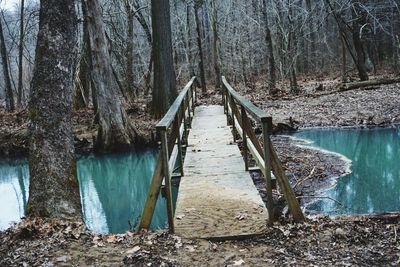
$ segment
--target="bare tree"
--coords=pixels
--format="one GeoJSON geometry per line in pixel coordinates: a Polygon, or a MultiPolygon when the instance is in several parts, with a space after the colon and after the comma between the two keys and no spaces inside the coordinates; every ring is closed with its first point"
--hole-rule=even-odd
{"type": "Polygon", "coordinates": [[[15,108],[14,99],[11,82],[9,68],[7,49],[4,36],[3,29],[2,19],[0,17],[0,39],[1,45],[0,49],[2,61],[3,73],[5,84],[5,89],[6,109],[9,113],[10,112],[14,111],[15,108]]]}
{"type": "Polygon", "coordinates": [[[276,92],[276,70],[274,53],[273,46],[272,36],[269,24],[268,17],[268,12],[267,14],[268,7],[266,1],[267,0],[263,0],[263,15],[265,26],[265,33],[268,52],[269,74],[269,93],[271,94],[275,94],[276,92]]]}
{"type": "Polygon", "coordinates": [[[133,87],[134,82],[133,65],[133,52],[134,24],[133,26],[134,20],[134,8],[132,2],[129,0],[125,0],[125,10],[127,14],[127,22],[126,45],[126,56],[125,54],[126,63],[125,88],[133,97],[135,94],[133,87]]]}
{"type": "Polygon", "coordinates": [[[202,91],[203,93],[207,91],[205,74],[204,65],[204,60],[202,42],[201,32],[200,25],[199,13],[199,9],[202,4],[202,0],[196,0],[194,6],[194,10],[196,26],[197,39],[197,43],[199,52],[199,66],[201,85],[202,91]]]}
{"type": "Polygon", "coordinates": [[[30,131],[31,135],[30,154],[29,162],[30,176],[29,196],[27,213],[29,216],[48,217],[67,219],[82,220],[82,214],[76,168],[76,161],[74,151],[74,142],[72,130],[72,68],[75,57],[77,22],[75,11],[75,1],[71,0],[60,1],[56,0],[41,0],[39,31],[36,52],[36,60],[31,92],[31,99],[29,105],[29,117],[31,121],[30,131]]]}
{"type": "Polygon", "coordinates": [[[24,17],[25,1],[21,0],[20,5],[20,22],[19,41],[18,62],[18,74],[17,103],[18,107],[22,107],[23,89],[23,63],[24,43],[24,17]]]}
{"type": "Polygon", "coordinates": [[[173,100],[174,100],[177,94],[175,73],[172,54],[171,25],[169,0],[152,0],[151,4],[152,14],[153,44],[154,62],[154,77],[152,101],[152,110],[155,117],[160,118],[165,114],[173,100]]]}
{"type": "Polygon", "coordinates": [[[220,43],[218,31],[218,15],[217,11],[216,0],[211,0],[212,8],[212,19],[213,39],[213,50],[214,62],[215,80],[215,84],[217,89],[221,89],[221,71],[220,50],[220,43]]]}
{"type": "Polygon", "coordinates": [[[83,6],[87,15],[87,23],[90,51],[91,73],[91,78],[93,82],[93,89],[96,96],[97,109],[98,131],[96,143],[96,149],[100,151],[127,150],[133,146],[136,134],[134,129],[128,118],[117,92],[111,62],[110,54],[108,48],[108,42],[106,37],[104,25],[102,19],[101,7],[98,0],[83,0],[83,6]]]}

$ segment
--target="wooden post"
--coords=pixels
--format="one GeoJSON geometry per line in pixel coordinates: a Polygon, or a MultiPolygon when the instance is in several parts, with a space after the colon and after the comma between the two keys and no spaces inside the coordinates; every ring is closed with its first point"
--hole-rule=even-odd
{"type": "Polygon", "coordinates": [[[230,114],[229,116],[229,108],[230,104],[228,100],[229,95],[228,91],[226,91],[225,96],[225,101],[224,99],[226,110],[227,124],[228,126],[231,125],[229,118],[230,114]]]}
{"type": "Polygon", "coordinates": [[[263,145],[264,161],[264,165],[265,169],[264,178],[266,183],[267,197],[267,208],[269,215],[269,222],[270,224],[274,222],[273,203],[272,191],[271,170],[271,161],[269,148],[270,146],[270,141],[269,136],[270,132],[272,129],[272,120],[271,116],[261,120],[262,126],[262,130],[264,146],[263,145]]]}
{"type": "Polygon", "coordinates": [[[300,207],[300,205],[292,188],[283,168],[273,147],[270,142],[270,154],[271,164],[272,170],[275,175],[279,185],[280,189],[281,189],[288,204],[289,210],[293,217],[295,221],[300,223],[305,221],[304,215],[300,207]]]}
{"type": "Polygon", "coordinates": [[[225,85],[222,86],[222,92],[221,90],[222,94],[222,102],[224,109],[224,114],[226,114],[226,107],[225,94],[226,88],[225,90],[225,85]]]}
{"type": "Polygon", "coordinates": [[[197,90],[196,92],[197,86],[196,87],[195,82],[197,78],[195,76],[194,82],[193,80],[193,85],[191,86],[194,86],[195,98],[194,103],[197,103],[197,90]]]}
{"type": "Polygon", "coordinates": [[[235,115],[231,106],[232,113],[231,118],[232,123],[232,127],[233,143],[237,142],[236,141],[235,126],[235,115]]]}
{"type": "Polygon", "coordinates": [[[245,166],[245,170],[247,171],[249,170],[248,163],[248,156],[247,141],[246,128],[244,122],[246,118],[245,116],[246,111],[244,107],[245,106],[241,106],[242,127],[242,143],[244,156],[245,166]]]}
{"type": "Polygon", "coordinates": [[[157,162],[156,166],[149,189],[148,193],[141,219],[139,226],[139,230],[144,229],[149,229],[152,219],[157,201],[158,197],[162,184],[163,177],[162,174],[162,168],[163,164],[162,159],[162,158],[161,154],[157,162]]]}
{"type": "MultiPolygon", "coordinates": [[[[236,132],[235,113],[236,107],[233,106],[237,104],[235,102],[233,96],[232,97],[231,95],[229,100],[231,104],[231,108],[232,116],[231,114],[232,122],[232,127],[233,141],[235,144],[236,140],[236,132]]],[[[238,118],[237,118],[238,120],[240,119],[238,118]]]]}
{"type": "Polygon", "coordinates": [[[177,113],[176,122],[178,134],[177,135],[178,154],[179,159],[180,167],[181,176],[184,176],[183,165],[183,157],[182,146],[182,142],[180,132],[180,123],[181,121],[179,112],[177,113]]]}
{"type": "Polygon", "coordinates": [[[195,102],[195,90],[193,84],[191,86],[191,91],[192,99],[191,97],[192,103],[192,112],[194,113],[192,113],[194,117],[195,102]]]}
{"type": "Polygon", "coordinates": [[[190,94],[188,91],[188,95],[186,100],[187,104],[188,116],[189,128],[191,128],[191,120],[190,105],[190,94]]]}
{"type": "Polygon", "coordinates": [[[183,118],[184,134],[185,138],[183,139],[186,146],[187,144],[188,146],[188,134],[187,125],[186,116],[185,112],[186,114],[185,105],[185,100],[184,100],[181,107],[181,111],[183,118]]]}
{"type": "Polygon", "coordinates": [[[163,129],[160,131],[161,141],[161,150],[163,162],[163,165],[162,172],[165,179],[166,196],[167,208],[168,219],[169,229],[171,233],[174,233],[173,208],[172,198],[171,181],[171,177],[169,167],[168,143],[167,133],[167,129],[163,129]]]}

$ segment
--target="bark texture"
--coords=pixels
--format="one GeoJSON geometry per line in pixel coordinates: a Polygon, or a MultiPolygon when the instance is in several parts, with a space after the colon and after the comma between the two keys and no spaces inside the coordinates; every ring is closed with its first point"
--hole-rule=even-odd
{"type": "Polygon", "coordinates": [[[108,44],[102,19],[101,7],[98,0],[83,0],[83,5],[87,18],[87,24],[90,48],[91,76],[96,97],[97,106],[98,132],[96,143],[96,150],[103,152],[128,150],[134,146],[135,130],[129,121],[126,113],[119,98],[115,84],[110,55],[108,49],[108,44]]]}
{"type": "Polygon", "coordinates": [[[133,42],[134,34],[134,12],[133,7],[130,2],[131,1],[125,1],[125,10],[127,13],[127,23],[126,44],[126,48],[125,55],[126,65],[125,90],[130,93],[131,96],[135,96],[136,94],[135,90],[133,86],[134,82],[133,63],[133,50],[134,46],[133,42]]]}
{"type": "Polygon", "coordinates": [[[218,20],[217,11],[216,0],[212,0],[211,2],[212,8],[212,18],[213,38],[213,46],[214,66],[216,87],[216,89],[220,89],[221,87],[221,70],[220,49],[220,43],[218,31],[218,20]]]}
{"type": "Polygon", "coordinates": [[[362,40],[360,34],[361,36],[361,27],[363,27],[362,18],[362,13],[360,5],[362,5],[358,1],[352,0],[353,5],[352,12],[353,23],[352,32],[354,47],[357,56],[356,65],[358,72],[359,77],[361,81],[365,81],[369,79],[366,62],[368,56],[363,46],[362,40]]]}
{"type": "Polygon", "coordinates": [[[154,81],[152,99],[152,110],[156,118],[162,117],[166,112],[176,97],[177,93],[176,86],[176,79],[173,60],[173,56],[171,33],[171,25],[169,0],[151,0],[152,15],[153,41],[154,65],[154,81]]]}
{"type": "Polygon", "coordinates": [[[3,32],[3,28],[1,18],[0,19],[0,40],[1,44],[0,49],[2,61],[3,73],[5,84],[5,91],[6,109],[9,113],[10,112],[14,111],[15,107],[13,94],[9,70],[8,57],[7,50],[6,46],[3,32]]]}
{"type": "Polygon", "coordinates": [[[276,70],[274,53],[273,49],[273,45],[272,36],[269,24],[268,18],[268,14],[267,12],[268,8],[266,0],[263,0],[263,17],[265,25],[265,38],[267,46],[268,52],[269,77],[269,94],[273,96],[276,92],[276,70]]]}
{"type": "MultiPolygon", "coordinates": [[[[74,89],[74,108],[78,110],[89,106],[91,93],[92,91],[92,82],[90,70],[90,55],[89,38],[87,28],[87,22],[86,17],[83,21],[83,34],[80,59],[77,68],[75,76],[74,89]]],[[[93,99],[93,106],[97,112],[97,104],[94,97],[93,99]]],[[[91,95],[94,96],[94,93],[91,95]]]]}
{"type": "Polygon", "coordinates": [[[207,91],[205,75],[204,64],[204,60],[202,44],[201,32],[200,25],[199,12],[199,8],[202,3],[201,1],[197,0],[194,5],[195,20],[196,24],[197,40],[198,47],[199,53],[199,64],[200,76],[202,92],[204,93],[207,91]]]}
{"type": "Polygon", "coordinates": [[[82,215],[77,176],[72,127],[72,68],[75,57],[76,34],[77,26],[75,10],[75,4],[73,0],[42,0],[40,4],[40,17],[34,74],[32,82],[31,99],[29,106],[29,117],[31,121],[30,130],[31,137],[29,165],[30,173],[30,181],[28,207],[27,212],[29,216],[48,217],[67,219],[81,219],[82,215]]]}

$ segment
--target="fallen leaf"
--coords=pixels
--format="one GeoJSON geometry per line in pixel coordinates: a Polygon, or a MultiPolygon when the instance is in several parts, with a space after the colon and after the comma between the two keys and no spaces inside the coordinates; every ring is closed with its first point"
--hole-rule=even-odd
{"type": "Polygon", "coordinates": [[[245,263],[244,260],[240,259],[238,260],[233,262],[233,266],[239,266],[244,264],[245,263]]]}
{"type": "Polygon", "coordinates": [[[126,251],[126,254],[133,254],[140,250],[141,249],[140,246],[137,246],[133,247],[133,248],[126,251]]]}
{"type": "Polygon", "coordinates": [[[195,252],[196,251],[194,246],[188,245],[184,247],[186,248],[185,249],[189,252],[195,252]]]}
{"type": "Polygon", "coordinates": [[[106,241],[109,243],[115,243],[119,240],[118,239],[115,235],[112,235],[108,236],[106,241]]]}
{"type": "Polygon", "coordinates": [[[58,257],[54,260],[57,262],[68,262],[66,261],[71,260],[71,257],[69,256],[61,256],[59,257],[58,257]]]}
{"type": "Polygon", "coordinates": [[[175,217],[179,220],[180,220],[184,218],[186,216],[184,214],[180,214],[175,217]]]}

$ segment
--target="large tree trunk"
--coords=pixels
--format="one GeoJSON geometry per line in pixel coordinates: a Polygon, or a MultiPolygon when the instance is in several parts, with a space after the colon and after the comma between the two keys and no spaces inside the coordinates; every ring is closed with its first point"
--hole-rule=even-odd
{"type": "Polygon", "coordinates": [[[0,39],[1,45],[0,49],[2,61],[3,69],[3,73],[5,84],[5,91],[6,109],[8,112],[12,112],[15,108],[14,99],[11,82],[9,70],[7,50],[4,37],[3,30],[2,21],[0,17],[0,39]]]}
{"type": "Polygon", "coordinates": [[[216,89],[220,89],[221,87],[221,71],[220,50],[220,43],[218,32],[218,20],[217,13],[216,0],[212,0],[211,2],[212,6],[212,19],[213,39],[213,46],[214,66],[216,87],[216,89]]]}
{"type": "Polygon", "coordinates": [[[152,97],[152,111],[156,118],[160,118],[165,114],[176,97],[177,93],[176,86],[176,79],[173,61],[171,31],[170,9],[169,0],[151,0],[152,17],[154,66],[154,79],[152,97]]]}
{"type": "Polygon", "coordinates": [[[30,131],[31,137],[29,165],[30,175],[30,181],[28,207],[27,212],[29,216],[47,217],[67,219],[82,219],[82,215],[77,176],[72,127],[72,69],[75,57],[75,53],[77,22],[75,11],[75,2],[71,0],[42,0],[40,5],[39,30],[36,51],[36,57],[29,108],[29,117],[31,121],[30,131]]]}
{"type": "Polygon", "coordinates": [[[130,3],[130,1],[126,0],[125,3],[125,7],[127,14],[127,22],[128,28],[127,26],[126,45],[126,50],[125,54],[126,64],[125,87],[125,90],[131,94],[131,96],[135,96],[136,94],[135,90],[133,86],[134,81],[133,64],[133,48],[134,28],[133,30],[134,24],[133,26],[134,18],[134,12],[133,8],[130,3]]]}
{"type": "Polygon", "coordinates": [[[20,13],[20,27],[19,44],[19,48],[18,65],[19,63],[18,70],[18,76],[17,103],[18,107],[22,107],[23,89],[23,60],[24,40],[24,0],[21,0],[20,13]]]}
{"type": "MultiPolygon", "coordinates": [[[[194,63],[193,52],[192,54],[193,48],[192,36],[191,25],[192,25],[191,20],[191,4],[186,4],[186,29],[187,27],[186,34],[187,39],[186,41],[186,45],[187,57],[189,66],[189,70],[190,74],[191,77],[196,76],[195,68],[193,64],[194,63]]],[[[196,87],[200,87],[200,84],[197,78],[195,82],[196,86],[196,87]]]]}
{"type": "Polygon", "coordinates": [[[96,150],[103,152],[122,150],[128,150],[133,147],[135,135],[135,131],[129,120],[120,100],[115,87],[114,77],[112,69],[111,62],[102,16],[101,7],[98,0],[83,0],[83,6],[87,15],[87,23],[90,49],[91,73],[93,84],[94,93],[96,94],[97,109],[98,133],[95,145],[96,150]]]}
{"type": "Polygon", "coordinates": [[[269,73],[269,94],[272,95],[276,93],[276,72],[275,59],[274,55],[272,37],[269,25],[268,16],[267,9],[268,11],[266,0],[263,0],[263,15],[265,26],[266,41],[267,45],[268,53],[269,73]]]}
{"type": "Polygon", "coordinates": [[[202,92],[204,93],[207,91],[205,75],[204,62],[201,33],[200,25],[199,12],[199,8],[201,4],[201,1],[197,0],[194,5],[194,9],[196,26],[197,37],[197,41],[199,52],[199,64],[200,76],[202,92]]]}

